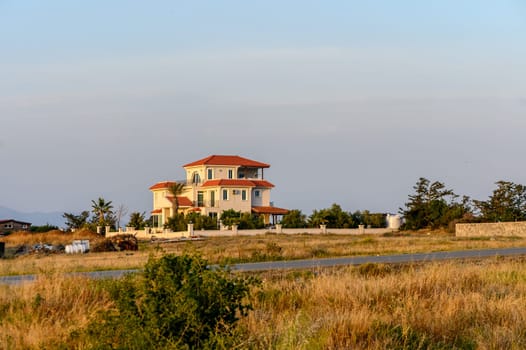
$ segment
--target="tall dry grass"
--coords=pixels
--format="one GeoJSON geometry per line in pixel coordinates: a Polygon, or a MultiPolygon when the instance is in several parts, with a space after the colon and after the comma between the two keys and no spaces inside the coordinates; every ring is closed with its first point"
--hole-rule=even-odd
{"type": "Polygon", "coordinates": [[[59,244],[70,244],[73,240],[88,239],[92,241],[95,241],[103,239],[103,237],[91,231],[85,230],[80,230],[73,232],[65,232],[58,230],[54,230],[44,233],[33,233],[26,231],[18,231],[4,237],[0,238],[0,242],[5,242],[7,246],[14,246],[27,244],[31,245],[40,243],[59,244]]]}
{"type": "MultiPolygon", "coordinates": [[[[239,348],[248,349],[498,349],[526,349],[526,260],[497,258],[482,261],[460,262],[445,262],[429,264],[396,266],[369,264],[358,267],[327,270],[276,272],[259,275],[263,282],[250,293],[254,310],[240,321],[239,348]]],[[[14,287],[0,286],[0,349],[51,349],[55,348],[82,349],[87,346],[81,331],[97,313],[113,306],[107,294],[101,287],[104,282],[53,274],[41,276],[37,282],[14,287]],[[82,335],[78,337],[70,336],[76,332],[82,335]]]]}
{"type": "Polygon", "coordinates": [[[82,348],[82,339],[70,345],[71,333],[85,327],[99,311],[107,309],[112,305],[107,294],[100,286],[100,281],[95,281],[79,277],[65,277],[60,274],[50,274],[41,276],[33,283],[29,283],[18,286],[0,286],[0,349],[52,349],[62,346],[62,348],[82,348]]]}
{"type": "Polygon", "coordinates": [[[314,276],[291,274],[287,276],[273,277],[265,281],[260,291],[253,296],[254,310],[250,316],[241,322],[247,335],[246,347],[256,349],[449,349],[526,349],[526,267],[524,261],[513,261],[505,262],[494,260],[477,263],[441,263],[398,269],[380,265],[371,265],[334,271],[319,271],[314,276]]]}

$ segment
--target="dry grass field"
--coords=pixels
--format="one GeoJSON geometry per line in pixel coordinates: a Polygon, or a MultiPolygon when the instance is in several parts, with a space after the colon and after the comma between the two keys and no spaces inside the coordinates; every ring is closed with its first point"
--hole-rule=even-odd
{"type": "MultiPolygon", "coordinates": [[[[403,233],[396,235],[311,235],[306,234],[292,235],[270,235],[207,238],[203,240],[176,243],[142,242],[139,251],[92,253],[77,255],[55,254],[33,254],[0,260],[0,275],[27,274],[56,271],[69,272],[116,269],[135,269],[143,266],[150,255],[170,253],[180,254],[186,251],[198,252],[211,263],[232,263],[271,260],[302,259],[347,256],[397,254],[438,251],[526,246],[526,240],[516,237],[474,238],[458,238],[443,232],[403,233]]],[[[16,233],[0,239],[6,244],[6,249],[12,251],[21,244],[34,244],[44,242],[56,244],[70,244],[73,239],[88,239],[93,243],[103,238],[87,230],[72,234],[55,231],[46,234],[16,233]]]]}
{"type": "MultiPolygon", "coordinates": [[[[112,305],[106,292],[100,288],[99,282],[79,277],[65,277],[59,274],[43,274],[36,282],[18,286],[0,286],[0,349],[4,350],[29,349],[53,349],[57,348],[68,349],[72,347],[64,346],[64,342],[77,330],[86,327],[99,311],[106,309],[112,305]]],[[[79,349],[84,348],[79,340],[73,347],[79,349]]]]}
{"type": "MultiPolygon", "coordinates": [[[[258,273],[262,283],[249,294],[254,309],[240,321],[239,349],[526,349],[526,307],[526,261],[522,258],[494,258],[480,261],[448,262],[395,266],[371,264],[355,267],[321,270],[258,273]]],[[[460,239],[442,232],[403,234],[393,236],[281,235],[266,235],[251,237],[222,237],[182,243],[158,243],[142,242],[139,251],[127,252],[93,253],[78,255],[55,254],[45,255],[38,254],[0,260],[0,274],[40,273],[37,282],[14,286],[0,285],[0,349],[86,349],[90,346],[81,332],[98,312],[112,307],[112,302],[103,286],[107,282],[76,277],[65,277],[62,272],[107,269],[141,268],[151,255],[172,253],[197,252],[212,263],[357,255],[384,254],[522,246],[526,243],[522,238],[507,237],[460,239]]],[[[55,232],[43,235],[17,234],[2,238],[9,250],[23,244],[44,242],[68,244],[74,239],[89,239],[94,241],[102,239],[90,232],[81,232],[74,235],[55,232]]]]}
{"type": "MultiPolygon", "coordinates": [[[[479,261],[461,262],[444,262],[421,265],[390,266],[373,264],[339,269],[289,272],[285,273],[267,273],[259,275],[262,283],[251,292],[252,310],[247,317],[240,319],[239,349],[522,349],[526,348],[526,307],[526,272],[524,260],[496,258],[479,261]]],[[[86,339],[78,335],[98,311],[113,307],[105,291],[100,287],[103,282],[78,278],[67,278],[54,274],[44,274],[36,282],[18,286],[0,286],[0,329],[1,349],[84,349],[88,347],[86,339]]]]}
{"type": "Polygon", "coordinates": [[[254,311],[241,322],[247,335],[246,348],[263,349],[494,349],[526,349],[526,334],[524,327],[526,320],[526,277],[525,260],[491,259],[478,262],[461,263],[457,262],[435,263],[429,265],[396,267],[373,265],[307,274],[291,273],[287,275],[269,276],[258,293],[254,293],[254,311]]]}

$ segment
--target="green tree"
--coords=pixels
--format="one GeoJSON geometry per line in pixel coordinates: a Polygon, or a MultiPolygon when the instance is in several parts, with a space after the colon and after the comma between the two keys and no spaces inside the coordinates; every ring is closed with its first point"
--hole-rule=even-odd
{"type": "Polygon", "coordinates": [[[238,227],[240,229],[259,229],[265,227],[264,221],[262,216],[257,215],[246,212],[245,213],[241,213],[239,220],[238,227]]]}
{"type": "Polygon", "coordinates": [[[181,183],[174,182],[168,186],[168,191],[171,195],[171,199],[173,208],[173,215],[175,216],[178,212],[179,207],[178,196],[180,196],[183,194],[185,185],[181,183]]]}
{"type": "Polygon", "coordinates": [[[363,210],[362,213],[363,224],[367,227],[376,228],[382,228],[386,227],[387,221],[386,223],[386,218],[385,214],[381,213],[372,213],[367,210],[363,210]]]}
{"type": "Polygon", "coordinates": [[[249,213],[243,213],[240,211],[236,211],[233,209],[228,209],[221,213],[220,219],[223,224],[227,226],[238,225],[238,229],[256,229],[265,227],[263,217],[249,213]]]}
{"type": "Polygon", "coordinates": [[[358,225],[365,225],[365,222],[363,214],[361,211],[358,210],[351,214],[351,217],[353,221],[353,226],[350,226],[354,228],[358,227],[358,225]]]}
{"type": "Polygon", "coordinates": [[[329,214],[327,210],[328,209],[323,209],[319,210],[315,209],[309,217],[308,220],[308,225],[311,227],[318,227],[321,225],[326,225],[328,222],[328,218],[329,214]]]}
{"type": "Polygon", "coordinates": [[[112,201],[106,201],[104,198],[100,197],[96,201],[92,199],[92,213],[94,214],[93,221],[95,223],[99,226],[105,226],[109,225],[113,226],[115,224],[115,220],[113,210],[112,201]]]}
{"type": "Polygon", "coordinates": [[[194,212],[193,213],[189,213],[185,218],[187,223],[190,223],[190,220],[194,225],[194,229],[197,230],[202,230],[200,229],[208,230],[212,230],[217,229],[217,218],[214,218],[209,216],[201,215],[200,213],[194,212]]]}
{"type": "Polygon", "coordinates": [[[176,256],[172,254],[156,259],[151,258],[145,267],[142,276],[135,279],[129,278],[121,282],[116,282],[110,293],[115,302],[115,308],[104,313],[88,326],[88,334],[97,349],[175,349],[234,348],[237,337],[234,336],[236,322],[250,310],[251,306],[246,300],[251,287],[258,282],[254,278],[231,274],[228,270],[217,267],[211,268],[207,261],[197,256],[189,255],[176,256]]]}
{"type": "Polygon", "coordinates": [[[223,224],[223,225],[230,226],[235,224],[238,225],[240,221],[241,216],[241,212],[240,211],[236,211],[233,209],[229,209],[223,211],[220,216],[220,219],[223,224]]]}
{"type": "Polygon", "coordinates": [[[295,209],[294,210],[290,210],[286,215],[284,215],[281,221],[283,228],[305,228],[307,225],[306,215],[305,215],[300,211],[302,210],[295,209]]]}
{"type": "Polygon", "coordinates": [[[62,215],[66,221],[65,222],[67,230],[70,231],[74,229],[79,229],[83,228],[87,225],[89,216],[89,211],[83,211],[78,215],[76,215],[72,213],[65,213],[62,215]]]}
{"type": "Polygon", "coordinates": [[[502,180],[497,182],[496,183],[497,187],[487,201],[481,201],[475,200],[474,205],[479,211],[483,221],[492,222],[500,222],[526,220],[526,187],[520,184],[516,184],[512,182],[502,180]]]}
{"type": "Polygon", "coordinates": [[[176,232],[186,231],[187,229],[187,220],[185,219],[185,215],[182,213],[175,213],[172,217],[168,218],[167,222],[165,223],[164,227],[176,232]]]}
{"type": "Polygon", "coordinates": [[[446,188],[443,183],[436,181],[432,183],[426,178],[421,177],[413,188],[415,193],[408,196],[409,200],[405,205],[406,209],[400,209],[401,214],[404,216],[404,228],[414,230],[425,228],[435,228],[447,227],[450,222],[457,220],[463,217],[471,211],[469,204],[470,201],[468,197],[464,196],[462,202],[457,202],[458,196],[451,190],[446,188]]]}
{"type": "Polygon", "coordinates": [[[348,213],[342,210],[341,206],[337,204],[331,204],[333,205],[329,208],[318,210],[314,210],[310,217],[308,222],[311,227],[316,227],[322,224],[326,224],[328,228],[348,228],[353,227],[354,223],[353,222],[352,216],[348,213]]]}
{"type": "Polygon", "coordinates": [[[130,215],[130,219],[128,225],[126,226],[134,228],[136,230],[144,229],[146,225],[145,214],[145,212],[139,213],[141,212],[132,212],[130,215]]]}

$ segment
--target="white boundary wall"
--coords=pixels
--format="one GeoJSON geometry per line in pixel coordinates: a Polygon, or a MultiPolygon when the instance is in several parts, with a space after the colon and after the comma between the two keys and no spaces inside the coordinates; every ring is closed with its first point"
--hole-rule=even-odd
{"type": "Polygon", "coordinates": [[[157,231],[139,230],[130,230],[106,233],[106,237],[110,237],[121,234],[133,234],[139,239],[143,239],[147,240],[154,239],[172,239],[196,237],[249,236],[271,234],[286,234],[290,235],[309,234],[326,234],[349,235],[372,234],[381,234],[399,231],[389,228],[371,229],[361,228],[355,229],[307,228],[291,229],[281,228],[268,229],[240,230],[235,229],[227,230],[199,230],[193,231],[193,236],[190,231],[173,232],[168,230],[157,231]]]}

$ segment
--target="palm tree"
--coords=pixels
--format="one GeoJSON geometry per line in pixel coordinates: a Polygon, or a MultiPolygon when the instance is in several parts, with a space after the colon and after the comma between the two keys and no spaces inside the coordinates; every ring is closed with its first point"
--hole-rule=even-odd
{"type": "Polygon", "coordinates": [[[142,229],[144,228],[146,219],[145,218],[145,212],[139,213],[141,212],[132,212],[130,215],[130,220],[127,226],[132,227],[134,228],[132,229],[142,229]]]}
{"type": "Polygon", "coordinates": [[[98,224],[99,226],[103,226],[105,225],[108,214],[112,214],[112,208],[113,210],[112,201],[110,201],[106,202],[103,197],[99,197],[97,201],[93,200],[92,201],[92,211],[97,218],[98,216],[98,224]]]}
{"type": "Polygon", "coordinates": [[[168,186],[168,190],[171,195],[173,196],[172,200],[173,210],[173,215],[174,217],[177,213],[179,208],[179,205],[177,197],[181,195],[184,191],[185,184],[181,183],[174,182],[168,186]]]}

